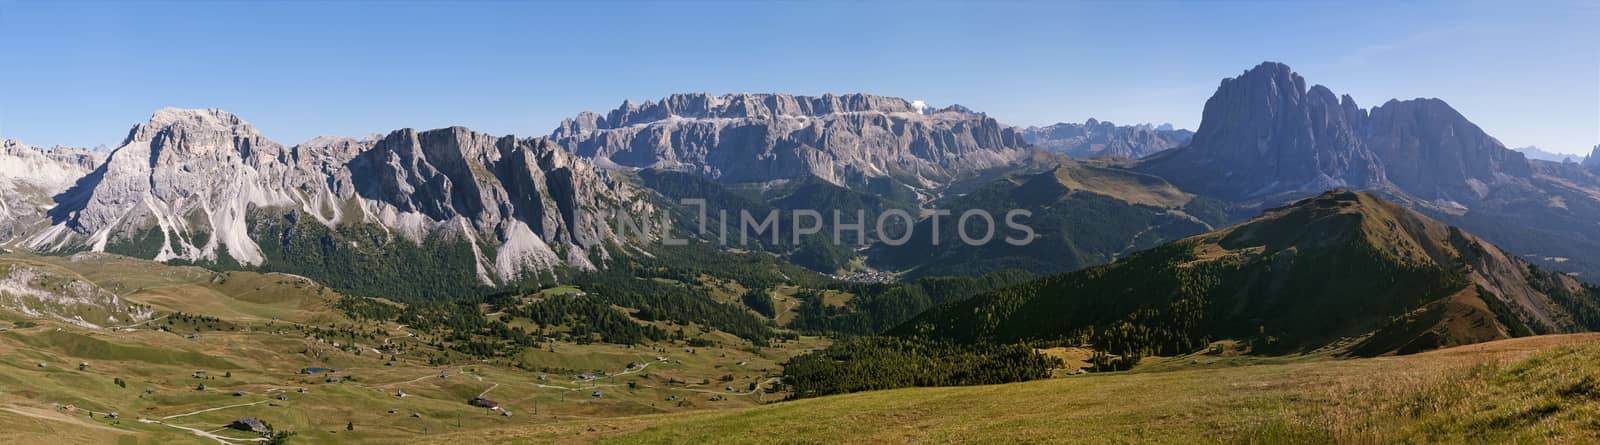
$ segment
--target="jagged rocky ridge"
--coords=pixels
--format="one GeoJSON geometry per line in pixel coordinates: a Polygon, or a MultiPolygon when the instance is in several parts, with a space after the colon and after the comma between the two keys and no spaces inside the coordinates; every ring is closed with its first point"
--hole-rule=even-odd
{"type": "Polygon", "coordinates": [[[1154,126],[1147,124],[1120,126],[1108,121],[1100,121],[1092,118],[1083,123],[1059,123],[1042,127],[1028,127],[1019,130],[1024,140],[1042,149],[1079,158],[1108,157],[1134,159],[1143,158],[1155,153],[1187,144],[1193,136],[1193,132],[1182,129],[1175,129],[1168,125],[1154,126]]]}
{"type": "Polygon", "coordinates": [[[1361,109],[1350,96],[1337,97],[1326,86],[1306,86],[1306,81],[1283,64],[1268,62],[1222,82],[1215,95],[1206,102],[1202,124],[1190,144],[1148,157],[1133,168],[1163,177],[1183,190],[1232,202],[1242,211],[1274,205],[1337,187],[1372,190],[1443,221],[1473,231],[1544,266],[1591,275],[1600,274],[1600,233],[1593,222],[1600,219],[1600,175],[1574,165],[1532,160],[1508,148],[1439,99],[1392,100],[1371,109],[1361,109]]]}
{"type": "Polygon", "coordinates": [[[1577,155],[1551,152],[1543,150],[1536,146],[1527,146],[1512,149],[1521,153],[1530,160],[1536,160],[1554,162],[1560,163],[1571,162],[1577,163],[1582,162],[1583,158],[1577,155]]]}
{"type": "MultiPolygon", "coordinates": [[[[153,259],[228,263],[268,267],[262,244],[284,242],[295,233],[268,233],[256,229],[267,221],[290,228],[307,220],[331,229],[347,226],[376,227],[386,239],[404,239],[416,244],[435,237],[471,246],[478,280],[487,285],[509,282],[527,274],[568,266],[586,270],[610,255],[607,245],[619,240],[604,222],[604,214],[619,207],[648,214],[649,204],[635,199],[633,189],[542,139],[491,136],[458,127],[427,131],[400,129],[378,139],[320,138],[287,148],[264,137],[241,118],[220,110],[162,109],[134,128],[103,164],[62,195],[51,212],[52,226],[27,240],[27,246],[42,251],[107,250],[126,243],[148,246],[153,259]]],[[[357,248],[361,240],[339,240],[357,248]]],[[[340,248],[330,237],[328,248],[340,248]]]]}
{"type": "Polygon", "coordinates": [[[1439,99],[1392,100],[1369,110],[1360,108],[1349,95],[1339,96],[1320,84],[1308,88],[1304,79],[1284,64],[1267,62],[1223,83],[1205,105],[1202,124],[1189,145],[1150,159],[1142,168],[1163,176],[1190,190],[1235,200],[1245,200],[1278,194],[1324,190],[1337,187],[1369,188],[1388,182],[1415,196],[1431,200],[1462,202],[1486,197],[1491,188],[1528,179],[1534,173],[1525,155],[1507,148],[1439,99]]]}
{"type": "Polygon", "coordinates": [[[103,154],[79,148],[58,147],[44,148],[31,146],[12,139],[0,139],[0,244],[8,243],[48,224],[46,213],[54,204],[52,198],[66,190],[103,161],[103,154]]]}
{"type": "Polygon", "coordinates": [[[654,168],[692,172],[727,183],[763,182],[814,176],[839,186],[853,186],[872,178],[890,178],[913,187],[934,187],[964,174],[1011,165],[1028,156],[1027,144],[1019,134],[993,119],[958,106],[937,110],[904,99],[858,94],[812,97],[781,94],[675,94],[657,102],[627,103],[603,116],[589,111],[564,121],[550,138],[569,150],[600,163],[639,168],[654,168]]]}

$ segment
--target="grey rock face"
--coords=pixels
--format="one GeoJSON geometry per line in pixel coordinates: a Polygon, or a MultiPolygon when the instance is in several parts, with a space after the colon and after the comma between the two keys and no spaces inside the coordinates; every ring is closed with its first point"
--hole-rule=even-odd
{"type": "Polygon", "coordinates": [[[1461,201],[1484,198],[1491,189],[1501,185],[1524,182],[1535,173],[1525,155],[1505,147],[1439,99],[1392,100],[1369,111],[1359,108],[1349,96],[1337,97],[1322,85],[1306,88],[1304,79],[1284,65],[1268,62],[1232,79],[1226,79],[1206,105],[1201,126],[1188,146],[1151,157],[1141,168],[1161,175],[1184,188],[1229,199],[1243,200],[1282,193],[1316,191],[1340,187],[1367,188],[1390,182],[1413,196],[1434,200],[1461,201]]]}
{"type": "Polygon", "coordinates": [[[591,247],[604,259],[604,241],[617,239],[602,219],[614,202],[648,214],[648,205],[635,202],[631,189],[541,139],[490,136],[459,127],[432,131],[398,130],[382,138],[317,138],[289,148],[270,141],[236,116],[220,110],[162,110],[135,128],[103,165],[62,196],[51,214],[54,225],[28,240],[29,247],[42,250],[86,249],[103,252],[108,245],[154,230],[162,242],[155,260],[217,260],[222,251],[242,265],[260,265],[266,260],[258,243],[275,241],[251,239],[250,212],[265,209],[300,212],[330,227],[346,224],[377,224],[389,233],[417,241],[436,234],[469,242],[477,256],[479,279],[489,285],[532,271],[546,271],[563,264],[588,269],[591,247]]]}
{"type": "Polygon", "coordinates": [[[66,191],[79,179],[98,166],[104,159],[100,153],[78,148],[59,147],[45,148],[31,146],[15,140],[5,139],[0,141],[0,243],[11,242],[31,230],[47,225],[47,211],[53,204],[53,197],[66,191]]]}
{"type": "Polygon", "coordinates": [[[568,150],[601,163],[640,168],[659,168],[692,172],[727,182],[760,182],[813,175],[837,185],[853,184],[867,178],[895,177],[915,186],[931,186],[959,174],[1009,165],[1026,156],[1028,146],[1018,133],[988,117],[954,107],[933,111],[903,99],[858,94],[814,97],[773,94],[732,94],[728,95],[680,94],[644,104],[625,103],[605,116],[586,112],[563,122],[550,137],[568,150]]]}
{"type": "Polygon", "coordinates": [[[1596,145],[1590,155],[1585,158],[1582,165],[1594,171],[1600,172],[1600,145],[1596,145]]]}
{"type": "Polygon", "coordinates": [[[1305,80],[1284,64],[1262,63],[1238,77],[1224,80],[1205,106],[1201,125],[1188,146],[1152,157],[1144,167],[1165,177],[1184,188],[1231,199],[1243,199],[1277,193],[1349,187],[1358,188],[1381,182],[1384,170],[1377,157],[1363,145],[1358,130],[1365,115],[1349,96],[1337,97],[1328,89],[1319,85],[1308,89],[1305,80]]]}
{"type": "Polygon", "coordinates": [[[1529,178],[1534,171],[1523,154],[1506,148],[1444,102],[1437,99],[1417,99],[1405,101],[1394,100],[1372,109],[1367,128],[1367,145],[1382,159],[1388,179],[1409,193],[1426,198],[1459,200],[1484,198],[1491,186],[1519,178],[1529,178]]]}
{"type": "Polygon", "coordinates": [[[1130,159],[1139,159],[1158,152],[1187,144],[1194,135],[1190,130],[1173,129],[1169,124],[1157,127],[1147,124],[1128,126],[1119,126],[1107,121],[1100,121],[1091,118],[1084,123],[1060,123],[1043,127],[1028,127],[1019,131],[1026,141],[1042,149],[1079,158],[1110,157],[1130,159]]]}

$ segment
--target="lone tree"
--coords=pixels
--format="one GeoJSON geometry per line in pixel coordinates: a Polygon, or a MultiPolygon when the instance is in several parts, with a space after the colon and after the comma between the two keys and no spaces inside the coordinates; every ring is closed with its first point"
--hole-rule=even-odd
{"type": "Polygon", "coordinates": [[[353,431],[354,429],[353,425],[353,421],[349,422],[347,422],[347,428],[346,426],[347,431],[353,431]]]}

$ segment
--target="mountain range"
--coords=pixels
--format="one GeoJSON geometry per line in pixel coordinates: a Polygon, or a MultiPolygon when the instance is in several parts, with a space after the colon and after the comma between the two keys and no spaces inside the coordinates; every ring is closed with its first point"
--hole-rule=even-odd
{"type": "MultiPolygon", "coordinates": [[[[607,212],[623,209],[648,216],[652,208],[632,188],[542,139],[492,136],[457,127],[429,131],[397,130],[377,139],[320,138],[289,147],[269,140],[242,119],[224,111],[163,109],[139,125],[94,169],[67,170],[88,163],[92,155],[65,159],[42,171],[87,172],[70,187],[56,194],[44,229],[19,242],[41,252],[106,251],[153,259],[296,272],[326,272],[349,265],[333,259],[352,254],[373,261],[433,243],[460,247],[448,266],[434,269],[466,271],[449,277],[494,287],[561,267],[593,270],[624,242],[601,220],[607,212]]],[[[447,278],[426,273],[417,279],[447,278]]]]}
{"type": "Polygon", "coordinates": [[[97,152],[76,148],[58,147],[44,148],[31,146],[15,140],[3,139],[0,143],[0,240],[12,241],[42,226],[45,214],[55,205],[53,197],[67,190],[79,179],[103,162],[103,156],[97,152]]]}
{"type": "Polygon", "coordinates": [[[1244,220],[1268,209],[1339,187],[1369,192],[1478,234],[1537,265],[1587,276],[1600,276],[1600,170],[1593,155],[1582,164],[1536,161],[1509,149],[1440,99],[1391,100],[1370,109],[1303,78],[1285,65],[1267,62],[1223,81],[1205,105],[1197,132],[1097,121],[1018,129],[961,106],[931,108],[919,101],[872,95],[678,94],[640,104],[629,101],[603,115],[586,111],[562,122],[548,137],[493,136],[458,127],[424,131],[405,129],[363,138],[321,137],[289,147],[272,141],[241,118],[220,110],[161,109],[107,153],[67,148],[42,149],[7,140],[0,183],[0,240],[41,252],[105,251],[171,262],[298,273],[342,286],[421,297],[463,291],[428,283],[470,283],[480,290],[559,281],[563,275],[603,269],[617,256],[650,255],[651,243],[623,237],[609,221],[619,214],[651,221],[665,210],[686,230],[680,198],[713,196],[730,210],[837,210],[874,216],[892,209],[923,215],[910,229],[932,224],[925,210],[1028,209],[1041,242],[1030,248],[1001,251],[949,242],[857,248],[805,240],[762,244],[758,248],[827,273],[877,266],[915,276],[982,273],[1009,268],[1052,274],[1110,262],[1137,251],[1244,220]]]}
{"type": "Polygon", "coordinates": [[[1079,158],[1109,157],[1132,159],[1139,159],[1161,151],[1187,144],[1193,136],[1193,131],[1173,128],[1169,123],[1156,126],[1148,124],[1120,126],[1108,121],[1101,121],[1091,118],[1083,123],[1059,123],[1042,127],[1028,127],[1019,130],[1024,140],[1038,148],[1079,158]]]}
{"type": "Polygon", "coordinates": [[[1522,153],[1531,160],[1538,160],[1554,162],[1572,162],[1581,163],[1585,158],[1582,156],[1570,154],[1552,152],[1546,151],[1535,146],[1527,146],[1525,147],[1514,148],[1514,150],[1522,153]]]}
{"type": "Polygon", "coordinates": [[[1506,147],[1440,99],[1391,100],[1368,110],[1359,107],[1351,96],[1336,96],[1327,86],[1310,85],[1286,65],[1268,62],[1223,81],[1205,106],[1202,122],[1190,144],[1146,158],[1132,169],[1162,177],[1185,191],[1228,201],[1238,209],[1252,209],[1285,203],[1332,188],[1371,190],[1444,221],[1474,231],[1504,247],[1548,267],[1593,275],[1600,274],[1600,266],[1589,252],[1600,251],[1600,232],[1593,221],[1600,220],[1600,177],[1592,171],[1552,162],[1534,160],[1506,147]]]}
{"type": "Polygon", "coordinates": [[[641,104],[627,102],[603,116],[588,111],[566,120],[552,133],[551,140],[572,152],[604,164],[683,171],[704,175],[725,183],[761,183],[814,176],[835,185],[856,188],[876,179],[888,179],[918,189],[934,188],[953,179],[984,170],[1007,167],[1028,156],[1027,144],[1019,133],[986,116],[957,106],[934,110],[905,99],[859,94],[814,97],[779,94],[679,94],[641,104]]]}

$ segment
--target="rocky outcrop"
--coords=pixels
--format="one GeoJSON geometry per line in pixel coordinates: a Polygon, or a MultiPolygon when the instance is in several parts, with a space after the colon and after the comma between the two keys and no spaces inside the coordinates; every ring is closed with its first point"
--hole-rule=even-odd
{"type": "Polygon", "coordinates": [[[1526,146],[1511,149],[1523,154],[1528,160],[1539,160],[1560,163],[1565,163],[1569,162],[1578,163],[1582,162],[1583,157],[1578,155],[1546,151],[1536,146],[1526,146]]]}
{"type": "Polygon", "coordinates": [[[605,163],[637,168],[657,168],[692,172],[729,183],[758,182],[814,176],[837,185],[859,184],[870,178],[893,177],[913,186],[929,187],[965,173],[1010,165],[1027,156],[1026,144],[1018,133],[986,116],[954,107],[935,111],[903,99],[857,94],[813,97],[778,94],[676,94],[656,102],[626,103],[604,116],[586,112],[563,122],[550,138],[574,153],[605,163]]]}
{"type": "Polygon", "coordinates": [[[243,265],[255,265],[263,262],[258,245],[247,236],[246,211],[251,207],[291,206],[298,202],[288,189],[273,185],[305,179],[287,160],[288,150],[260,135],[250,124],[222,110],[182,110],[169,108],[156,112],[149,121],[135,126],[120,146],[110,154],[104,166],[79,181],[50,212],[55,225],[29,242],[31,248],[46,250],[66,249],[76,245],[103,252],[112,241],[131,238],[145,230],[156,229],[163,241],[154,259],[215,259],[218,248],[224,248],[243,265]]]}
{"type": "Polygon", "coordinates": [[[1233,200],[1246,200],[1274,195],[1312,192],[1341,187],[1370,188],[1391,183],[1410,195],[1436,201],[1462,202],[1485,197],[1495,187],[1525,183],[1535,172],[1525,155],[1506,148],[1440,99],[1392,100],[1369,111],[1359,108],[1349,96],[1336,97],[1332,91],[1320,85],[1307,88],[1305,80],[1284,65],[1268,61],[1238,77],[1224,80],[1205,108],[1201,126],[1188,146],[1153,157],[1140,167],[1163,176],[1189,190],[1233,200]]]}
{"type": "Polygon", "coordinates": [[[1585,167],[1595,171],[1600,172],[1600,145],[1596,145],[1593,150],[1592,153],[1585,158],[1582,164],[1585,167]]]}
{"type": "Polygon", "coordinates": [[[1406,101],[1391,100],[1383,105],[1372,109],[1365,129],[1367,145],[1382,160],[1388,180],[1411,194],[1425,198],[1461,201],[1484,198],[1494,185],[1532,176],[1533,171],[1527,158],[1521,153],[1508,149],[1440,99],[1415,99],[1406,101]]]}
{"type": "Polygon", "coordinates": [[[58,198],[59,205],[49,213],[54,225],[28,240],[30,248],[49,251],[85,249],[101,252],[125,243],[141,244],[155,260],[228,261],[257,266],[267,261],[260,243],[284,242],[252,229],[260,215],[306,217],[332,229],[347,224],[376,225],[388,234],[416,242],[439,237],[467,243],[476,257],[479,280],[492,286],[532,272],[549,271],[559,266],[593,269],[591,254],[604,259],[606,241],[620,241],[603,222],[613,204],[646,213],[649,206],[637,203],[630,188],[593,169],[588,163],[540,139],[496,137],[457,127],[430,131],[398,130],[380,139],[318,138],[288,148],[267,139],[241,118],[220,110],[163,109],[135,128],[102,166],[58,198]]]}
{"type": "Polygon", "coordinates": [[[97,167],[104,159],[100,153],[77,148],[58,147],[44,148],[31,146],[15,140],[3,139],[0,143],[0,243],[11,242],[29,231],[48,225],[47,211],[53,204],[52,198],[70,188],[76,181],[97,167]]]}
{"type": "Polygon", "coordinates": [[[0,307],[32,317],[49,317],[86,328],[98,328],[137,323],[151,318],[155,312],[149,308],[123,299],[116,294],[74,274],[51,266],[6,260],[0,260],[0,307]]]}
{"type": "Polygon", "coordinates": [[[1291,192],[1372,185],[1383,181],[1383,168],[1377,156],[1365,148],[1359,130],[1365,114],[1349,96],[1338,97],[1321,85],[1308,88],[1304,79],[1284,64],[1265,62],[1238,77],[1224,80],[1205,106],[1201,125],[1188,146],[1152,157],[1143,168],[1164,177],[1183,188],[1228,199],[1242,199],[1291,192]]]}
{"type": "Polygon", "coordinates": [[[1526,156],[1504,146],[1439,99],[1392,100],[1369,111],[1360,109],[1348,96],[1335,100],[1332,91],[1320,86],[1306,88],[1304,80],[1283,65],[1269,62],[1224,82],[1207,104],[1201,125],[1191,144],[1146,158],[1134,168],[1157,174],[1188,192],[1233,201],[1239,209],[1281,203],[1338,186],[1374,191],[1449,223],[1484,235],[1495,243],[1546,267],[1587,275],[1600,274],[1600,260],[1591,252],[1600,251],[1600,238],[1593,222],[1600,217],[1600,176],[1575,164],[1530,161],[1526,156]]]}
{"type": "Polygon", "coordinates": [[[1158,152],[1187,144],[1195,133],[1188,130],[1174,129],[1169,125],[1155,126],[1147,124],[1128,126],[1118,126],[1108,121],[1099,121],[1092,118],[1083,123],[1059,123],[1042,127],[1029,127],[1018,130],[1025,140],[1041,149],[1080,158],[1109,157],[1131,159],[1139,159],[1158,152]]]}

